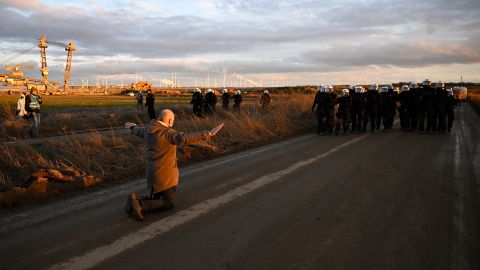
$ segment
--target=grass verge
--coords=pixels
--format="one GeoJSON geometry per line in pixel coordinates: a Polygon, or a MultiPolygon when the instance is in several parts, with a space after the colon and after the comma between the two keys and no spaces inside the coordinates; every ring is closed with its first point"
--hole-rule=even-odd
{"type": "MultiPolygon", "coordinates": [[[[108,186],[121,183],[144,176],[145,170],[145,152],[142,140],[129,135],[121,136],[113,132],[109,135],[95,134],[80,137],[74,136],[66,136],[60,140],[47,140],[39,144],[30,145],[20,142],[11,147],[3,143],[0,147],[0,205],[3,210],[7,209],[11,210],[36,202],[42,202],[51,197],[65,196],[71,192],[85,189],[84,186],[73,185],[69,188],[61,188],[65,185],[54,180],[41,177],[32,177],[37,171],[50,169],[61,170],[72,170],[103,180],[98,186],[108,186]],[[13,196],[15,191],[20,191],[27,195],[13,196]]],[[[315,122],[310,110],[313,95],[293,95],[283,99],[277,99],[271,109],[267,112],[260,111],[259,107],[254,105],[245,106],[240,113],[218,111],[215,116],[202,118],[192,117],[188,109],[183,107],[176,107],[177,120],[175,124],[176,129],[182,131],[195,131],[209,129],[221,122],[225,122],[225,126],[219,135],[208,142],[196,145],[186,145],[179,147],[178,152],[179,163],[181,166],[191,162],[203,160],[238,151],[301,134],[312,130],[315,122]]]]}

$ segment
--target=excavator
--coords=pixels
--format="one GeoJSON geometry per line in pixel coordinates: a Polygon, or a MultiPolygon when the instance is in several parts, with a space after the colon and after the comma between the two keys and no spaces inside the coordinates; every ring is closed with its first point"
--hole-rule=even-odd
{"type": "MultiPolygon", "coordinates": [[[[63,93],[68,93],[70,89],[69,86],[73,53],[77,49],[72,41],[67,44],[51,41],[47,41],[46,35],[42,35],[39,39],[37,46],[40,50],[41,62],[41,70],[42,79],[26,78],[20,68],[27,69],[33,68],[33,66],[23,65],[6,65],[4,70],[11,71],[10,74],[0,74],[0,83],[4,83],[7,86],[26,86],[28,90],[35,86],[39,90],[51,93],[61,91],[58,87],[60,82],[49,81],[48,77],[49,73],[46,56],[46,49],[49,45],[63,47],[67,52],[67,61],[64,76],[64,80],[63,93]]],[[[17,57],[19,53],[17,53],[12,56],[17,57]]]]}
{"type": "Polygon", "coordinates": [[[42,85],[42,80],[32,78],[28,78],[24,77],[24,74],[21,69],[31,69],[35,66],[27,65],[23,65],[20,64],[16,65],[4,65],[4,69],[11,72],[8,74],[0,74],[0,82],[3,82],[7,86],[12,86],[16,87],[27,86],[27,90],[34,86],[38,88],[42,89],[43,83],[42,85]]]}

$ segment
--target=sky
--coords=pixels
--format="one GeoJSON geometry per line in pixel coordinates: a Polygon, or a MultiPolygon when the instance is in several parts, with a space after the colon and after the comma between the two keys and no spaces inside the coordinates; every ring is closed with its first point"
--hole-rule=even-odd
{"type": "MultiPolygon", "coordinates": [[[[137,80],[147,80],[159,86],[171,79],[173,73],[181,86],[222,86],[224,82],[229,86],[262,85],[267,86],[317,84],[382,83],[404,81],[420,82],[427,77],[432,80],[459,81],[462,76],[464,81],[480,82],[480,1],[476,0],[348,0],[326,1],[203,0],[167,1],[93,0],[80,1],[58,0],[0,0],[0,64],[34,64],[34,69],[24,70],[29,77],[41,78],[39,49],[33,46],[44,33],[48,40],[63,43],[74,42],[77,47],[73,57],[72,84],[127,84],[137,80]],[[32,47],[18,55],[20,49],[32,47]]],[[[48,46],[47,53],[50,80],[63,81],[66,53],[62,47],[48,46]]]]}

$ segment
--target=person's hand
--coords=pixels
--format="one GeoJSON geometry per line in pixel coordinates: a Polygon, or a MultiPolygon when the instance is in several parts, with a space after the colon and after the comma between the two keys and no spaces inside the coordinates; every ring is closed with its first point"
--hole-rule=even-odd
{"type": "Polygon", "coordinates": [[[209,131],[209,135],[212,136],[214,136],[223,128],[224,124],[225,123],[221,123],[221,124],[215,127],[211,130],[209,131]]]}
{"type": "Polygon", "coordinates": [[[124,128],[126,129],[130,129],[134,127],[135,126],[137,125],[135,123],[127,122],[126,124],[125,122],[124,128]]]}

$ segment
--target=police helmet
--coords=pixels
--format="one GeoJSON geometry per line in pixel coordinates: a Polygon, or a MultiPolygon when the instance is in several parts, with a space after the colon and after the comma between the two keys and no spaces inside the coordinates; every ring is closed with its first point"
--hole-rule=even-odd
{"type": "Polygon", "coordinates": [[[425,79],[422,83],[423,86],[430,86],[431,85],[431,81],[427,79],[425,79]]]}
{"type": "Polygon", "coordinates": [[[372,84],[370,88],[370,90],[374,91],[378,91],[378,85],[376,84],[372,84]]]}
{"type": "Polygon", "coordinates": [[[437,81],[436,84],[436,88],[443,88],[445,86],[444,82],[440,81],[437,81]]]}
{"type": "Polygon", "coordinates": [[[417,86],[416,83],[412,82],[409,87],[410,89],[414,89],[418,87],[417,86]]]}
{"type": "Polygon", "coordinates": [[[453,96],[453,89],[451,88],[449,89],[447,89],[448,96],[453,96]]]}
{"type": "Polygon", "coordinates": [[[326,93],[334,92],[333,91],[333,86],[329,85],[325,87],[324,90],[326,93]]]}
{"type": "Polygon", "coordinates": [[[343,97],[344,96],[348,96],[349,94],[349,89],[342,89],[341,93],[343,97]]]}
{"type": "Polygon", "coordinates": [[[359,86],[355,86],[354,89],[355,93],[363,93],[363,87],[359,86]]]}
{"type": "Polygon", "coordinates": [[[389,91],[387,90],[389,90],[387,86],[382,86],[384,87],[381,87],[380,91],[381,93],[385,93],[389,91]]]}
{"type": "Polygon", "coordinates": [[[401,92],[402,90],[402,92],[409,91],[409,86],[407,85],[403,85],[402,88],[401,92]]]}
{"type": "Polygon", "coordinates": [[[229,91],[227,89],[223,89],[222,92],[223,93],[227,93],[229,91]]]}
{"type": "Polygon", "coordinates": [[[270,92],[268,90],[263,90],[265,91],[262,93],[267,94],[270,92]]]}
{"type": "Polygon", "coordinates": [[[237,89],[236,94],[240,95],[242,93],[240,92],[242,91],[238,90],[237,89]]]}

